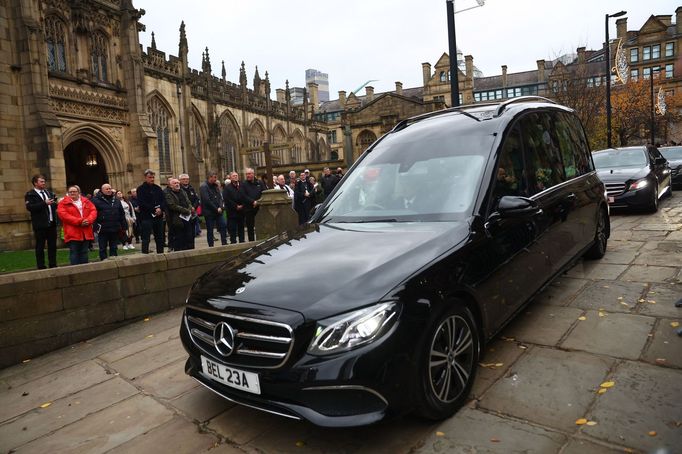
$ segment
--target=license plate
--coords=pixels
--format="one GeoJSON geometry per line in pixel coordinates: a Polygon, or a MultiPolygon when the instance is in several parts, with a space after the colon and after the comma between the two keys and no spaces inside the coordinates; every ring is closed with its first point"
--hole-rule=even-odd
{"type": "Polygon", "coordinates": [[[614,203],[614,197],[608,197],[608,203],[614,203]]]}
{"type": "Polygon", "coordinates": [[[201,355],[203,373],[210,378],[221,383],[231,387],[256,394],[261,394],[258,374],[253,373],[229,367],[211,360],[201,355]]]}

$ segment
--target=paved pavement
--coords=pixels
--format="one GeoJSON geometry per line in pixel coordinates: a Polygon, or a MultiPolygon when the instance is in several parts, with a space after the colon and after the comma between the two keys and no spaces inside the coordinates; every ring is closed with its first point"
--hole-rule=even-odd
{"type": "Polygon", "coordinates": [[[675,325],[682,320],[682,309],[675,309],[674,302],[682,296],[682,196],[664,201],[658,214],[613,214],[613,234],[604,260],[580,263],[546,289],[485,351],[470,404],[453,417],[441,423],[429,423],[410,416],[369,427],[338,430],[324,429],[227,403],[184,375],[183,367],[186,355],[177,336],[181,310],[170,311],[74,346],[0,371],[0,452],[104,452],[243,453],[324,452],[339,453],[534,452],[543,453],[682,452],[682,337],[675,336],[675,325]]]}

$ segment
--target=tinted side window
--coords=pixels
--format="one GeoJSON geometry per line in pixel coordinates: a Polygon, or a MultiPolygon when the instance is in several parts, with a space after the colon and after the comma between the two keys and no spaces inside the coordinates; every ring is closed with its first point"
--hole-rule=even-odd
{"type": "Polygon", "coordinates": [[[584,175],[594,170],[590,156],[589,146],[582,127],[579,120],[575,115],[564,112],[558,112],[559,117],[563,119],[563,123],[568,126],[567,132],[573,145],[574,157],[576,176],[584,175]]]}
{"type": "Polygon", "coordinates": [[[534,112],[528,114],[520,120],[527,167],[527,174],[530,196],[565,181],[564,171],[558,141],[550,114],[546,112],[534,112]]]}
{"type": "Polygon", "coordinates": [[[501,148],[494,191],[494,198],[497,202],[501,197],[510,195],[519,196],[529,196],[524,176],[522,148],[521,147],[522,142],[520,132],[517,125],[510,131],[501,148]]]}

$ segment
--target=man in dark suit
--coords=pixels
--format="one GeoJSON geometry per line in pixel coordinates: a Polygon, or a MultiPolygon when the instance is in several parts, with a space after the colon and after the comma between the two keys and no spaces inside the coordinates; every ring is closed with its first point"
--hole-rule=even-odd
{"type": "Polygon", "coordinates": [[[56,225],[57,219],[55,194],[46,189],[46,181],[45,176],[41,174],[37,174],[32,177],[33,189],[28,191],[25,195],[25,204],[26,208],[31,214],[31,220],[35,238],[35,250],[37,269],[45,269],[44,247],[47,241],[49,267],[53,268],[57,266],[56,259],[56,244],[57,232],[56,225]]]}
{"type": "Polygon", "coordinates": [[[229,174],[230,182],[223,188],[223,197],[225,204],[227,215],[227,230],[229,234],[231,244],[235,244],[238,238],[240,243],[244,242],[244,233],[245,219],[244,215],[246,200],[244,194],[244,190],[239,180],[239,174],[234,171],[229,174]]]}

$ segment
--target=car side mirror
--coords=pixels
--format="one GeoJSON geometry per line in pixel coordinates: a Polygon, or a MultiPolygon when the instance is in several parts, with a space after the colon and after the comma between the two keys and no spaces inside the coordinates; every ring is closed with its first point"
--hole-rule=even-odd
{"type": "Polygon", "coordinates": [[[668,161],[663,157],[656,157],[654,161],[655,165],[663,165],[668,161]]]}
{"type": "Polygon", "coordinates": [[[515,196],[504,196],[499,201],[496,212],[500,218],[516,218],[525,217],[539,213],[541,210],[537,202],[527,197],[515,196]]]}

